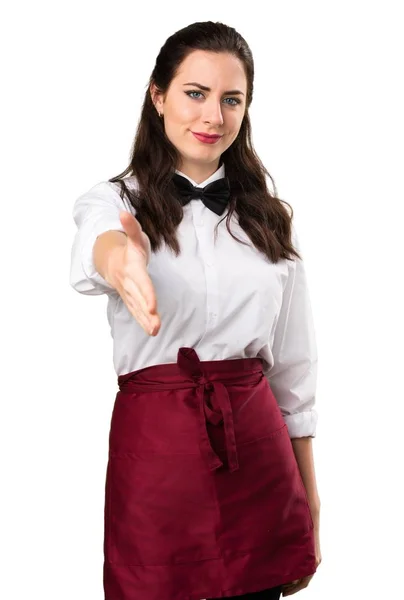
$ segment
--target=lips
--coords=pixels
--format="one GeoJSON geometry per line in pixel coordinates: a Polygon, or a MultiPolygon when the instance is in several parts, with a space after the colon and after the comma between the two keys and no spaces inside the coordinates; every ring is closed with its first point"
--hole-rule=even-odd
{"type": "Polygon", "coordinates": [[[192,132],[195,138],[196,138],[200,141],[211,144],[216,143],[223,136],[219,135],[208,135],[208,134],[192,132]]]}
{"type": "Polygon", "coordinates": [[[222,136],[219,134],[210,134],[202,132],[192,132],[198,135],[203,137],[214,138],[219,138],[222,136]]]}

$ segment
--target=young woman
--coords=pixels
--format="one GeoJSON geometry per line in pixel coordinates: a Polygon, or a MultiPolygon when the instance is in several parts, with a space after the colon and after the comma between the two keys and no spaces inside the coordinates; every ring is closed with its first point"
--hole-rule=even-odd
{"type": "Polygon", "coordinates": [[[254,70],[252,53],[239,32],[219,22],[193,23],[170,37],[161,49],[148,84],[129,167],[117,177],[98,183],[75,201],[74,218],[78,229],[72,249],[71,284],[80,294],[108,294],[108,316],[114,343],[114,363],[119,385],[112,413],[105,495],[104,586],[106,600],[196,600],[216,598],[277,599],[306,587],[321,561],[319,542],[319,503],[310,444],[316,428],[315,396],[317,351],[306,277],[289,205],[267,189],[266,170],[253,150],[248,110],[252,102],[254,70]]]}

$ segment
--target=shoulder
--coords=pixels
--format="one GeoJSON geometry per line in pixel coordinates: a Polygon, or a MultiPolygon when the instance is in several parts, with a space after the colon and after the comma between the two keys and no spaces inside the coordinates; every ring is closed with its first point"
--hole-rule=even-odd
{"type": "Polygon", "coordinates": [[[136,177],[132,175],[132,176],[125,177],[117,181],[113,182],[109,181],[103,182],[109,185],[113,189],[119,192],[123,189],[127,189],[131,191],[137,191],[139,188],[138,182],[136,177]]]}
{"type": "MultiPolygon", "coordinates": [[[[130,203],[125,192],[125,187],[121,186],[119,182],[112,182],[107,180],[103,180],[95,184],[80,195],[76,200],[74,205],[76,210],[85,206],[89,208],[103,207],[128,211],[134,213],[135,209],[130,203]]],[[[125,186],[130,190],[137,190],[137,183],[134,177],[124,178],[125,186]]]]}

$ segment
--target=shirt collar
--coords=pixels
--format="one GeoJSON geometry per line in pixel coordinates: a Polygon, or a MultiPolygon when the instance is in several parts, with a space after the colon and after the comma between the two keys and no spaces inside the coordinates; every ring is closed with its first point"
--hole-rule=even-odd
{"type": "Polygon", "coordinates": [[[223,163],[213,174],[204,181],[198,184],[188,176],[182,172],[176,169],[175,172],[189,180],[194,186],[199,187],[204,187],[210,183],[225,176],[225,166],[223,163]]]}

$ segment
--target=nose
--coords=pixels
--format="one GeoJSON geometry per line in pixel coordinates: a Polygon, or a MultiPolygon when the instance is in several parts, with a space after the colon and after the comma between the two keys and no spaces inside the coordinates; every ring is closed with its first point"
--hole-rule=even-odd
{"type": "Polygon", "coordinates": [[[214,125],[218,126],[223,124],[223,117],[220,102],[213,100],[209,101],[211,102],[207,101],[204,105],[204,110],[203,119],[205,123],[210,123],[214,125]]]}

